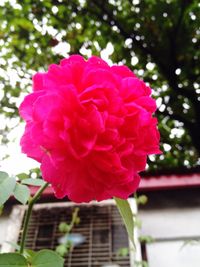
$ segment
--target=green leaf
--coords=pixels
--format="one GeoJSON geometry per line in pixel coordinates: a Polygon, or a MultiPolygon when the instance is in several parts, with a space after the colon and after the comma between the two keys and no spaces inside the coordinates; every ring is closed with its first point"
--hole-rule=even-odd
{"type": "Polygon", "coordinates": [[[23,184],[35,186],[43,186],[45,183],[45,181],[41,179],[27,178],[29,179],[24,179],[20,182],[23,184]]]}
{"type": "Polygon", "coordinates": [[[13,193],[16,183],[16,181],[14,177],[5,176],[1,176],[0,183],[0,205],[3,205],[9,198],[13,193]]]}
{"type": "Polygon", "coordinates": [[[26,204],[30,196],[30,192],[29,188],[25,185],[24,185],[17,183],[16,184],[14,191],[14,196],[17,200],[23,204],[26,204]]]}
{"type": "Polygon", "coordinates": [[[68,250],[67,246],[63,244],[60,245],[56,247],[56,252],[62,257],[63,257],[67,254],[68,250]]]}
{"type": "Polygon", "coordinates": [[[25,258],[21,255],[17,253],[2,253],[4,254],[0,254],[0,267],[28,267],[28,264],[25,258]]]}
{"type": "Polygon", "coordinates": [[[134,222],[134,226],[138,228],[139,229],[141,229],[142,225],[142,223],[141,219],[136,216],[135,217],[134,222]]]}
{"type": "Polygon", "coordinates": [[[0,217],[2,215],[4,207],[4,205],[0,205],[0,217]]]}
{"type": "Polygon", "coordinates": [[[10,176],[5,172],[1,171],[0,171],[0,183],[8,177],[10,176]]]}
{"type": "Polygon", "coordinates": [[[125,200],[118,198],[114,197],[116,198],[114,198],[117,205],[119,211],[123,219],[124,223],[126,227],[129,238],[132,242],[135,247],[134,240],[134,220],[133,215],[129,202],[126,200],[125,200]]]}
{"type": "Polygon", "coordinates": [[[64,259],[60,257],[57,253],[50,250],[45,250],[47,249],[37,252],[36,254],[33,258],[31,264],[32,262],[32,267],[63,267],[64,265],[64,259]]]}
{"type": "Polygon", "coordinates": [[[148,265],[147,261],[135,261],[134,263],[136,267],[148,267],[148,265]]]}
{"type": "Polygon", "coordinates": [[[59,225],[59,232],[64,233],[68,233],[70,230],[70,225],[64,222],[61,222],[59,225]]]}
{"type": "Polygon", "coordinates": [[[21,180],[27,179],[29,177],[28,174],[25,173],[21,173],[16,176],[21,180]]]}
{"type": "Polygon", "coordinates": [[[142,195],[136,198],[136,200],[137,204],[140,205],[138,204],[145,205],[148,201],[148,199],[146,195],[142,195]]]}
{"type": "Polygon", "coordinates": [[[127,247],[123,247],[119,249],[118,248],[117,255],[118,256],[124,257],[128,256],[129,252],[129,248],[127,247]]]}
{"type": "Polygon", "coordinates": [[[24,253],[24,255],[28,262],[32,262],[32,258],[36,255],[37,252],[34,251],[30,249],[25,249],[23,255],[24,253]]]}

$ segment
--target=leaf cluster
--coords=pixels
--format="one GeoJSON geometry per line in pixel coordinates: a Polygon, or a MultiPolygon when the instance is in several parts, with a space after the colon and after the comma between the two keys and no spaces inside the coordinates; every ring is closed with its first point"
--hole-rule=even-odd
{"type": "Polygon", "coordinates": [[[0,266],[3,267],[53,267],[63,267],[64,265],[64,259],[63,259],[56,253],[50,250],[45,249],[38,252],[29,251],[29,252],[30,253],[26,254],[26,257],[17,253],[6,253],[0,254],[0,266]]]}
{"type": "Polygon", "coordinates": [[[19,176],[18,178],[13,176],[9,176],[6,172],[0,171],[0,208],[1,212],[3,210],[3,206],[8,199],[12,196],[22,204],[26,204],[29,200],[31,196],[30,194],[30,190],[28,186],[40,186],[44,185],[45,182],[43,180],[39,179],[28,178],[22,179],[25,176],[19,176]],[[21,177],[21,180],[17,179],[21,177]]]}

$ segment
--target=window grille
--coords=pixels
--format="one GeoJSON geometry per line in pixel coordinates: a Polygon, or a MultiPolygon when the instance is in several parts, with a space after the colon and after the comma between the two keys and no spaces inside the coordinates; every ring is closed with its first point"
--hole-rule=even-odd
{"type": "MultiPolygon", "coordinates": [[[[133,248],[129,249],[129,253],[125,256],[119,255],[120,248],[130,248],[130,243],[127,236],[126,230],[116,206],[114,205],[114,201],[104,201],[106,202],[83,205],[76,205],[72,203],[57,203],[39,204],[35,205],[32,215],[27,236],[26,247],[35,251],[43,249],[55,249],[58,244],[59,246],[58,239],[64,235],[58,231],[59,222],[70,222],[75,207],[80,207],[79,211],[80,223],[73,228],[72,233],[77,233],[82,235],[86,239],[83,243],[74,247],[72,251],[65,257],[65,267],[102,267],[107,265],[105,264],[113,264],[113,266],[127,267],[134,266],[135,255],[133,255],[133,248]]],[[[18,242],[20,239],[22,234],[18,234],[18,242]]],[[[22,209],[22,207],[18,205],[18,209],[22,209]]]]}

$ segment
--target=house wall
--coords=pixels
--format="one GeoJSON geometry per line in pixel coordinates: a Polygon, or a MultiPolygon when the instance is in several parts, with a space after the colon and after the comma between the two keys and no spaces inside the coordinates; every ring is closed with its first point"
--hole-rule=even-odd
{"type": "Polygon", "coordinates": [[[142,222],[142,227],[140,231],[140,235],[145,236],[151,236],[155,241],[146,245],[146,254],[149,266],[150,267],[193,267],[199,267],[200,257],[200,229],[199,225],[200,219],[200,189],[192,189],[190,190],[175,190],[155,192],[148,193],[149,202],[146,206],[139,209],[139,216],[142,222]]]}
{"type": "Polygon", "coordinates": [[[6,207],[3,212],[3,213],[0,217],[0,251],[1,253],[3,243],[6,241],[7,230],[9,222],[9,217],[11,209],[6,207]]]}

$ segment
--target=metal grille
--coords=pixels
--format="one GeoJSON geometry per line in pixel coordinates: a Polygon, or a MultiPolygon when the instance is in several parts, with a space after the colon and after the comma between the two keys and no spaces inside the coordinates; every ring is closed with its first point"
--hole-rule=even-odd
{"type": "MultiPolygon", "coordinates": [[[[65,263],[65,267],[101,267],[107,263],[113,263],[117,264],[121,267],[126,267],[130,266],[130,259],[129,255],[125,256],[119,256],[118,252],[120,248],[128,247],[128,239],[125,228],[117,209],[114,205],[107,205],[103,206],[94,205],[90,206],[80,206],[79,216],[80,218],[80,224],[74,227],[72,231],[74,233],[80,233],[85,237],[85,241],[83,244],[76,247],[66,256],[65,263]]],[[[73,210],[74,210],[75,206],[69,207],[59,207],[45,208],[34,210],[32,216],[27,237],[26,247],[37,251],[45,248],[54,249],[58,244],[58,240],[62,235],[58,230],[59,222],[70,222],[73,210]]]]}

